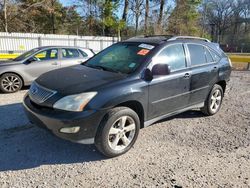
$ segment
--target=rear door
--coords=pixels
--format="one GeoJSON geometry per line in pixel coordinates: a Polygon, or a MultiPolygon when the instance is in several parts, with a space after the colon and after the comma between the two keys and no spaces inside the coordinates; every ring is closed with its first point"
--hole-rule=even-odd
{"type": "Polygon", "coordinates": [[[26,76],[27,74],[28,82],[31,81],[32,81],[38,77],[42,74],[47,72],[53,70],[60,68],[60,64],[58,60],[58,49],[56,48],[52,48],[50,49],[46,49],[39,52],[32,56],[38,61],[34,61],[30,63],[26,64],[24,69],[26,76]]]}
{"type": "Polygon", "coordinates": [[[76,65],[81,63],[85,61],[84,58],[78,50],[79,49],[73,48],[61,48],[61,67],[66,67],[76,65]]]}
{"type": "Polygon", "coordinates": [[[200,44],[187,43],[186,46],[189,52],[189,59],[191,66],[192,71],[191,74],[190,97],[190,105],[192,105],[204,102],[209,92],[211,87],[215,82],[218,78],[218,66],[215,59],[212,56],[209,49],[205,46],[200,44]]]}
{"type": "Polygon", "coordinates": [[[151,119],[166,114],[176,111],[185,107],[188,105],[190,84],[190,72],[188,68],[184,49],[183,44],[180,43],[176,44],[172,44],[167,46],[157,55],[153,58],[151,68],[155,64],[160,64],[165,63],[169,65],[171,69],[171,74],[163,76],[158,76],[154,77],[152,81],[149,84],[149,105],[148,118],[151,119]]]}

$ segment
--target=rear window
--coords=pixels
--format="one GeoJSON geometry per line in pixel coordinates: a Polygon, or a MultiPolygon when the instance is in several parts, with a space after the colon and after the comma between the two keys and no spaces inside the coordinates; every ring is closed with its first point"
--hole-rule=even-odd
{"type": "Polygon", "coordinates": [[[87,52],[86,54],[83,50],[79,49],[78,49],[82,56],[84,57],[88,57],[87,52]]]}
{"type": "Polygon", "coordinates": [[[208,64],[209,63],[214,62],[214,60],[210,52],[207,48],[205,48],[205,52],[208,64]]]}
{"type": "Polygon", "coordinates": [[[69,49],[65,48],[63,49],[62,50],[62,57],[65,58],[76,58],[80,57],[79,51],[76,49],[69,49]]]}
{"type": "Polygon", "coordinates": [[[215,62],[216,60],[216,62],[220,60],[220,57],[217,53],[210,49],[211,50],[209,50],[214,60],[215,62]]]}

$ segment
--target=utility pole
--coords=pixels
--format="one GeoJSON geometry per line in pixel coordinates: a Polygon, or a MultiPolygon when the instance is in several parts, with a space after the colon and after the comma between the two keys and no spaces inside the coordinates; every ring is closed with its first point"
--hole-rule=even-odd
{"type": "Polygon", "coordinates": [[[3,4],[4,8],[3,6],[4,16],[4,28],[5,32],[8,32],[8,27],[7,14],[7,0],[4,0],[4,6],[3,4]]]}

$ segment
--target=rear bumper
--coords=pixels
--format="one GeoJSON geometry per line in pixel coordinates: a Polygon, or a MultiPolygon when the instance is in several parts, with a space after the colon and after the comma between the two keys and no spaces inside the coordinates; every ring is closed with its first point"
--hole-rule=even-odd
{"type": "Polygon", "coordinates": [[[33,104],[30,100],[27,95],[24,99],[23,104],[26,114],[31,123],[32,123],[51,132],[57,136],[64,139],[79,143],[86,144],[94,144],[94,138],[96,134],[98,127],[103,117],[106,113],[106,111],[102,111],[92,110],[80,112],[70,112],[62,111],[46,108],[42,108],[33,104]],[[69,128],[71,127],[80,127],[79,131],[75,133],[63,133],[59,131],[63,128],[69,128]]]}

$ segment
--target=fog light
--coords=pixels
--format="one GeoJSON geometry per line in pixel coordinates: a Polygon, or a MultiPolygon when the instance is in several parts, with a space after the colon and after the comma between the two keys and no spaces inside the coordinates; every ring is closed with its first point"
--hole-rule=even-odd
{"type": "Polygon", "coordinates": [[[60,132],[65,133],[75,133],[79,132],[80,128],[79,126],[75,127],[72,127],[62,128],[61,127],[60,132]]]}

